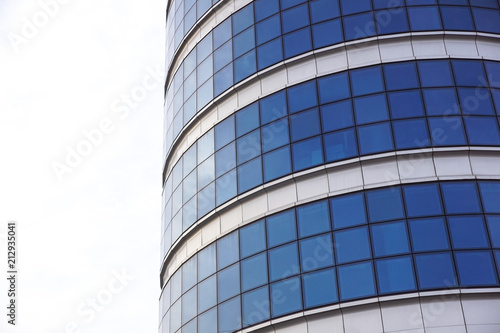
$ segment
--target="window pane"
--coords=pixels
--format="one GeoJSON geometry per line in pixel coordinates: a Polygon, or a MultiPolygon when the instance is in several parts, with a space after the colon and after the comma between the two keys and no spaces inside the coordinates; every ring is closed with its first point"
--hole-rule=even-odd
{"type": "Polygon", "coordinates": [[[243,294],[242,299],[243,321],[243,327],[250,326],[257,323],[270,319],[269,306],[270,305],[269,298],[269,293],[267,285],[266,286],[259,289],[243,294]]]}
{"type": "Polygon", "coordinates": [[[242,261],[241,264],[242,291],[246,291],[254,288],[261,285],[268,283],[267,257],[266,253],[261,253],[261,254],[254,256],[242,261]]]}
{"type": "Polygon", "coordinates": [[[197,197],[195,196],[185,204],[182,210],[183,227],[183,231],[185,231],[196,221],[197,215],[197,197]]]}
{"type": "Polygon", "coordinates": [[[370,243],[368,239],[368,231],[366,227],[359,227],[361,228],[350,229],[343,231],[334,232],[334,237],[337,262],[339,264],[371,258],[370,243]]]}
{"type": "Polygon", "coordinates": [[[182,319],[181,314],[181,299],[180,299],[174,304],[173,304],[170,310],[171,319],[170,326],[170,330],[173,332],[180,328],[181,324],[182,324],[181,319],[182,319]]]}
{"type": "Polygon", "coordinates": [[[333,252],[333,247],[331,235],[330,233],[323,235],[314,237],[306,239],[300,241],[300,252],[301,268],[302,272],[310,271],[325,267],[332,266],[334,265],[333,252]]]}
{"type": "Polygon", "coordinates": [[[354,129],[349,129],[347,130],[341,131],[324,135],[324,141],[326,158],[326,162],[331,162],[348,158],[353,157],[358,155],[357,146],[356,134],[354,129]]]}
{"type": "Polygon", "coordinates": [[[297,216],[299,232],[299,237],[301,238],[324,232],[329,231],[330,229],[330,223],[328,205],[327,200],[318,202],[302,206],[297,208],[297,216]]]}
{"type": "Polygon", "coordinates": [[[410,257],[400,257],[393,259],[384,259],[376,261],[376,266],[380,293],[384,294],[415,290],[416,286],[412,261],[410,257]]]}
{"type": "Polygon", "coordinates": [[[460,114],[459,106],[454,88],[440,88],[436,89],[423,89],[425,105],[427,110],[427,114],[433,116],[460,114]]]}
{"type": "Polygon", "coordinates": [[[232,15],[232,20],[233,36],[237,34],[253,24],[254,22],[253,12],[254,12],[253,8],[253,4],[250,4],[232,15]]]}
{"type": "Polygon", "coordinates": [[[489,228],[490,237],[492,245],[492,247],[500,248],[500,216],[487,216],[488,230],[489,228]]]}
{"type": "MultiPolygon", "coordinates": [[[[375,35],[375,25],[372,12],[348,16],[343,17],[344,30],[345,36],[346,41],[364,38],[375,35]],[[363,29],[359,28],[362,27],[363,29]]],[[[357,3],[355,2],[349,0],[349,2],[357,3]]]]}
{"type": "Polygon", "coordinates": [[[438,7],[434,6],[426,6],[424,7],[409,7],[408,12],[410,23],[411,28],[413,31],[436,30],[441,30],[441,24],[439,12],[438,7]]]}
{"type": "Polygon", "coordinates": [[[291,163],[290,148],[287,146],[268,153],[263,156],[264,170],[264,181],[267,182],[278,178],[285,175],[290,174],[292,170],[291,163]]]}
{"type": "Polygon", "coordinates": [[[360,0],[356,1],[346,0],[342,0],[340,1],[343,15],[345,15],[367,11],[371,10],[371,4],[370,0],[360,0]]]}
{"type": "Polygon", "coordinates": [[[349,82],[347,71],[339,74],[331,75],[317,79],[318,86],[319,90],[320,102],[322,104],[339,100],[344,99],[350,97],[349,82]]]}
{"type": "Polygon", "coordinates": [[[477,31],[489,32],[494,33],[500,33],[500,13],[498,10],[494,10],[478,8],[472,8],[472,10],[477,31]]]}
{"type": "Polygon", "coordinates": [[[451,256],[449,253],[441,253],[439,254],[428,254],[416,255],[415,258],[417,273],[420,289],[449,288],[457,285],[456,279],[451,256]]]}
{"type": "Polygon", "coordinates": [[[238,296],[218,306],[218,313],[219,333],[233,332],[241,328],[241,314],[240,297],[238,296]]]}
{"type": "Polygon", "coordinates": [[[320,48],[326,46],[335,44],[343,41],[341,19],[336,19],[313,25],[312,28],[314,48],[320,48]]]}
{"type": "MultiPolygon", "coordinates": [[[[389,10],[383,10],[375,12],[375,19],[377,23],[378,34],[389,34],[401,32],[405,32],[409,31],[407,15],[405,8],[396,8],[394,5],[398,6],[398,1],[394,2],[390,2],[383,0],[391,9],[389,10]]],[[[403,5],[402,4],[402,0],[399,4],[403,5]]]]}
{"type": "Polygon", "coordinates": [[[282,60],[283,60],[283,54],[282,43],[281,38],[277,38],[277,39],[262,45],[257,48],[258,68],[260,70],[272,65],[282,60]]]}
{"type": "MultiPolygon", "coordinates": [[[[352,108],[350,99],[345,101],[339,102],[326,105],[321,107],[321,115],[323,127],[323,131],[326,132],[347,127],[353,126],[354,122],[353,121],[352,108]]],[[[321,85],[320,87],[320,93],[321,91],[321,85]]]]}
{"type": "Polygon", "coordinates": [[[369,217],[371,222],[376,222],[388,220],[404,218],[400,189],[394,187],[390,188],[370,191],[366,192],[366,196],[367,200],[369,217]]]}
{"type": "Polygon", "coordinates": [[[372,95],[363,97],[355,98],[354,101],[354,106],[356,117],[356,124],[366,124],[388,119],[388,113],[386,99],[385,94],[379,94],[377,95],[372,95]]]}
{"type": "Polygon", "coordinates": [[[198,149],[198,160],[199,162],[203,161],[207,158],[214,153],[214,130],[211,130],[208,132],[199,139],[197,143],[198,149]]]}
{"type": "Polygon", "coordinates": [[[246,78],[252,74],[256,72],[256,60],[255,49],[242,56],[234,61],[234,82],[236,83],[246,78]]]}
{"type": "Polygon", "coordinates": [[[271,40],[281,35],[281,22],[279,14],[265,20],[261,22],[256,25],[256,30],[257,46],[271,40]]]}
{"type": "Polygon", "coordinates": [[[297,237],[295,221],[295,211],[292,209],[266,218],[267,228],[268,246],[273,247],[296,239],[297,237]]]}
{"type": "Polygon", "coordinates": [[[491,87],[500,88],[500,83],[497,78],[498,74],[500,70],[500,64],[497,62],[492,62],[486,61],[488,62],[484,62],[486,69],[487,75],[489,79],[489,82],[491,87]]]}
{"type": "Polygon", "coordinates": [[[218,302],[221,302],[234,296],[240,293],[240,271],[239,264],[237,263],[217,273],[218,293],[218,302]]]}
{"type": "Polygon", "coordinates": [[[197,198],[197,202],[198,218],[200,218],[215,208],[215,182],[214,184],[213,182],[199,192],[197,198]]]}
{"type": "Polygon", "coordinates": [[[216,181],[216,200],[218,206],[224,203],[237,195],[237,190],[236,171],[234,170],[221,177],[216,181]]]}
{"type": "Polygon", "coordinates": [[[269,251],[269,258],[270,280],[273,281],[285,278],[299,273],[299,266],[297,244],[296,242],[290,244],[279,247],[269,251]]]}
{"type": "MultiPolygon", "coordinates": [[[[454,59],[456,60],[452,60],[452,65],[454,73],[457,86],[480,86],[484,85],[483,81],[486,77],[483,66],[483,64],[481,61],[471,60],[458,60],[454,59]]],[[[459,7],[453,7],[456,8],[461,8],[459,7]]]]}
{"type": "Polygon", "coordinates": [[[215,308],[203,314],[198,317],[198,333],[213,333],[217,332],[217,309],[215,308]]]}
{"type": "Polygon", "coordinates": [[[418,185],[412,185],[404,186],[403,189],[408,217],[416,217],[436,215],[440,215],[443,213],[438,184],[420,184],[418,185]]]}
{"type": "Polygon", "coordinates": [[[319,22],[328,19],[340,16],[340,12],[339,7],[338,0],[318,0],[310,3],[311,19],[313,23],[319,22]]]}
{"type": "Polygon", "coordinates": [[[283,118],[261,128],[261,134],[262,148],[263,152],[266,152],[282,146],[289,143],[289,139],[288,118],[283,118]]]}
{"type": "Polygon", "coordinates": [[[323,163],[322,144],[321,137],[314,137],[316,138],[309,139],[296,143],[292,145],[293,155],[293,167],[294,171],[302,170],[323,163]]]}
{"type": "Polygon", "coordinates": [[[213,31],[213,37],[214,49],[216,49],[230,39],[232,35],[231,24],[231,19],[229,18],[224,21],[216,27],[213,31]]]}
{"type": "Polygon", "coordinates": [[[256,21],[259,21],[279,11],[279,4],[278,0],[256,0],[255,2],[254,0],[255,10],[255,17],[256,21]]]}
{"type": "Polygon", "coordinates": [[[212,156],[198,166],[197,172],[198,182],[198,190],[201,190],[203,188],[215,179],[215,171],[214,156],[212,156]]]}
{"type": "Polygon", "coordinates": [[[427,123],[425,119],[415,119],[409,120],[394,121],[393,125],[395,140],[397,149],[421,148],[430,146],[430,142],[428,134],[427,123]]]}
{"type": "Polygon", "coordinates": [[[488,90],[485,88],[475,87],[477,88],[458,88],[458,92],[460,100],[460,105],[464,114],[469,115],[495,115],[495,114],[488,90]]]}
{"type": "Polygon", "coordinates": [[[360,150],[362,155],[392,150],[393,146],[391,130],[389,123],[378,123],[380,124],[369,125],[358,127],[358,135],[360,146],[360,150]]]}
{"type": "Polygon", "coordinates": [[[305,5],[298,6],[282,12],[283,24],[283,33],[287,33],[289,32],[309,25],[309,17],[308,8],[307,4],[303,4],[305,5]]]}
{"type": "Polygon", "coordinates": [[[197,304],[197,288],[195,287],[182,296],[182,323],[185,324],[197,315],[197,308],[192,305],[197,304]]]}
{"type": "Polygon", "coordinates": [[[171,303],[173,303],[181,296],[182,292],[181,286],[182,284],[182,270],[177,270],[171,278],[170,280],[171,290],[171,303]]]}
{"type": "Polygon", "coordinates": [[[272,316],[276,317],[301,310],[302,310],[302,301],[301,292],[300,277],[295,277],[286,280],[275,283],[271,285],[271,296],[272,316]]]}
{"type": "MultiPolygon", "coordinates": [[[[215,275],[202,282],[198,286],[198,312],[200,313],[208,309],[217,304],[217,284],[216,277],[215,275]]],[[[190,305],[193,306],[193,304],[190,305]]]]}
{"type": "MultiPolygon", "coordinates": [[[[422,87],[450,86],[454,85],[451,72],[450,66],[448,60],[431,60],[427,61],[418,61],[418,69],[419,69],[422,87]]],[[[420,8],[412,8],[417,10],[420,8]]]]}
{"type": "Polygon", "coordinates": [[[492,257],[491,252],[487,251],[478,251],[476,252],[456,252],[455,255],[460,283],[461,286],[481,286],[494,285],[498,283],[492,257]]]}
{"type": "Polygon", "coordinates": [[[218,151],[215,155],[215,161],[216,177],[217,177],[236,167],[236,159],[235,144],[231,142],[231,144],[218,151]]]}
{"type": "Polygon", "coordinates": [[[480,213],[481,211],[477,192],[476,188],[475,183],[465,182],[453,183],[442,183],[441,188],[443,193],[445,206],[447,214],[475,213],[480,213]]]}
{"type": "Polygon", "coordinates": [[[214,52],[214,57],[213,55],[214,63],[214,71],[216,72],[231,62],[233,58],[232,55],[232,41],[230,40],[214,52]]]}
{"type": "Polygon", "coordinates": [[[414,252],[443,250],[449,249],[448,235],[446,226],[443,218],[429,218],[425,219],[410,220],[409,223],[413,248],[414,252]]]}
{"type": "Polygon", "coordinates": [[[388,64],[384,65],[384,71],[386,83],[387,90],[396,90],[412,88],[418,88],[419,84],[415,64],[414,62],[405,62],[403,63],[388,64]]]}
{"type": "Polygon", "coordinates": [[[310,308],[331,303],[339,301],[338,300],[335,271],[334,268],[322,271],[303,275],[304,300],[305,308],[310,308]]]}
{"type": "Polygon", "coordinates": [[[453,248],[456,249],[465,249],[484,248],[489,247],[488,240],[482,216],[462,216],[458,217],[449,217],[448,220],[453,248]]]}
{"type": "Polygon", "coordinates": [[[268,123],[274,120],[281,118],[287,114],[286,90],[274,94],[261,100],[260,101],[261,123],[263,125],[268,123]]]}
{"type": "Polygon", "coordinates": [[[432,138],[432,142],[434,146],[447,146],[466,145],[466,141],[461,117],[451,117],[447,116],[449,117],[431,118],[428,119],[430,132],[432,138]]]}
{"type": "Polygon", "coordinates": [[[399,222],[378,224],[371,226],[371,232],[373,243],[373,247],[375,256],[384,256],[391,255],[409,253],[409,248],[408,239],[405,221],[401,221],[399,222]]]}
{"type": "Polygon", "coordinates": [[[358,194],[346,195],[336,198],[330,200],[331,205],[331,209],[333,220],[333,225],[334,229],[336,229],[358,225],[366,223],[366,215],[364,202],[364,198],[362,193],[356,193],[358,194]]]}
{"type": "Polygon", "coordinates": [[[227,144],[235,139],[235,132],[234,117],[232,116],[226,119],[220,123],[215,127],[215,149],[217,150],[221,148],[227,144]]]}
{"type": "Polygon", "coordinates": [[[321,132],[320,128],[320,124],[318,110],[317,108],[298,113],[290,116],[290,125],[292,141],[296,141],[319,134],[321,132]]]}
{"type": "Polygon", "coordinates": [[[240,254],[242,258],[246,257],[253,254],[257,253],[266,249],[266,244],[265,223],[263,219],[261,221],[253,223],[245,227],[240,229],[240,254]]]}
{"type": "Polygon", "coordinates": [[[465,124],[470,145],[500,145],[500,134],[497,123],[495,117],[466,117],[465,120],[465,124]]]}
{"type": "Polygon", "coordinates": [[[405,91],[389,93],[389,102],[392,118],[398,119],[399,118],[404,118],[424,116],[424,111],[421,94],[417,89],[412,91],[405,91]]]}
{"type": "Polygon", "coordinates": [[[236,58],[242,55],[255,47],[255,42],[254,29],[253,27],[246,30],[233,38],[233,50],[234,58],[236,58]]]}
{"type": "Polygon", "coordinates": [[[316,83],[314,80],[298,85],[294,86],[288,89],[288,100],[290,109],[290,113],[292,113],[317,106],[317,100],[316,83]]]}
{"type": "Polygon", "coordinates": [[[217,96],[228,88],[233,84],[233,68],[232,64],[229,64],[229,65],[225,67],[214,75],[214,96],[217,96]]]}
{"type": "Polygon", "coordinates": [[[284,36],[284,48],[285,58],[289,58],[294,56],[308,51],[312,49],[311,35],[310,28],[305,28],[300,30],[295,31],[284,36]]]}
{"type": "Polygon", "coordinates": [[[372,262],[370,261],[361,263],[346,265],[338,267],[338,274],[340,289],[340,295],[342,300],[345,300],[375,295],[376,293],[373,271],[372,262]]]}
{"type": "Polygon", "coordinates": [[[183,292],[185,292],[194,286],[197,282],[197,257],[195,256],[182,265],[182,275],[183,279],[182,284],[182,288],[183,292]]]}
{"type": "Polygon", "coordinates": [[[261,158],[259,157],[238,167],[238,193],[240,194],[261,184],[262,184],[262,165],[261,158]]]}
{"type": "Polygon", "coordinates": [[[236,231],[222,238],[217,241],[217,267],[219,270],[235,262],[239,259],[238,231],[236,231]]]}
{"type": "Polygon", "coordinates": [[[479,186],[484,210],[487,213],[500,213],[500,182],[488,182],[482,181],[484,182],[479,182],[479,186]]]}
{"type": "Polygon", "coordinates": [[[237,140],[237,161],[238,165],[248,161],[260,155],[261,153],[260,130],[256,130],[242,137],[237,140]]]}

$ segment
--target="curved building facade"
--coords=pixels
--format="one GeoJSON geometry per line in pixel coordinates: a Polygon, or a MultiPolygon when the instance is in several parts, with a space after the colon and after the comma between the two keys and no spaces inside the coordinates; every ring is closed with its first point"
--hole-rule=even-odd
{"type": "Polygon", "coordinates": [[[159,333],[285,332],[302,333],[339,332],[500,332],[500,3],[494,0],[173,0],[167,6],[167,41],[165,102],[160,319],[159,333]]]}

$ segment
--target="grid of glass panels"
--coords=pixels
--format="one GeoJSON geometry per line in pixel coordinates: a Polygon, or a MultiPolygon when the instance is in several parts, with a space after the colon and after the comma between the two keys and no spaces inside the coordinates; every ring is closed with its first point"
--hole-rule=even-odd
{"type": "MultiPolygon", "coordinates": [[[[235,13],[215,28],[193,49],[176,72],[167,90],[165,109],[166,132],[164,148],[166,152],[185,124],[210,101],[228,88],[258,71],[291,57],[316,49],[346,41],[372,36],[413,31],[428,31],[455,30],[500,33],[500,12],[497,0],[439,0],[414,1],[410,0],[362,0],[357,1],[345,0],[257,0],[235,13]]],[[[193,0],[184,2],[195,7],[193,0]]],[[[207,2],[198,0],[198,4],[207,2]]]]}
{"type": "Polygon", "coordinates": [[[240,110],[217,125],[189,148],[172,170],[165,184],[164,224],[165,236],[163,249],[165,254],[173,242],[198,219],[225,202],[257,186],[292,173],[320,165],[360,156],[397,150],[450,146],[500,146],[500,63],[455,59],[393,63],[362,68],[327,76],[291,87],[262,99],[240,110]]]}
{"type": "Polygon", "coordinates": [[[345,301],[400,293],[461,287],[498,287],[500,270],[500,181],[451,181],[422,183],[376,189],[339,196],[307,204],[272,215],[237,230],[205,248],[190,259],[170,278],[162,294],[163,333],[186,332],[231,332],[283,315],[345,301]]]}

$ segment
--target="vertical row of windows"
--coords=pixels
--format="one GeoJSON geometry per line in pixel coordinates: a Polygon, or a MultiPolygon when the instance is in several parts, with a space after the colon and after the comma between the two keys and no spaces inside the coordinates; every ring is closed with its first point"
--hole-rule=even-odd
{"type": "Polygon", "coordinates": [[[378,189],[336,197],[307,204],[275,214],[246,226],[224,237],[201,251],[184,264],[169,280],[162,294],[163,331],[175,333],[179,329],[196,332],[224,332],[237,330],[273,318],[303,310],[355,299],[414,291],[459,287],[487,287],[499,285],[500,261],[500,181],[424,183],[378,189]]]}

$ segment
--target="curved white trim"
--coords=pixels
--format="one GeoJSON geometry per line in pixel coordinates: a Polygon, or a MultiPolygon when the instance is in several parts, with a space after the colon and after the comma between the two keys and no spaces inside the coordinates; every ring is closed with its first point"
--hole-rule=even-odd
{"type": "Polygon", "coordinates": [[[183,233],[163,259],[160,272],[162,287],[181,265],[195,254],[218,239],[243,226],[280,211],[317,200],[362,190],[411,183],[446,180],[479,179],[500,179],[498,167],[500,163],[500,148],[492,148],[486,151],[484,147],[477,149],[473,147],[458,147],[456,148],[432,148],[410,151],[393,152],[329,164],[287,176],[270,183],[265,184],[239,196],[214,210],[183,233]]]}

